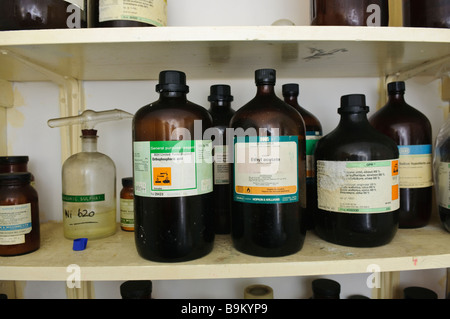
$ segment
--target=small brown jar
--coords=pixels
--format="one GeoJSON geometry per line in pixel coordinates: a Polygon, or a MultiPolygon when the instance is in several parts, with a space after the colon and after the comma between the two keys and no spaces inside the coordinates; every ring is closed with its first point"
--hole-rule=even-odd
{"type": "Polygon", "coordinates": [[[419,27],[442,28],[450,28],[450,0],[403,0],[403,23],[405,27],[419,27]]]}
{"type": "Polygon", "coordinates": [[[388,26],[389,22],[389,15],[388,0],[313,0],[312,3],[312,25],[332,25],[337,26],[341,25],[346,26],[388,26]]]}
{"type": "Polygon", "coordinates": [[[38,195],[34,187],[30,186],[31,177],[31,173],[7,173],[5,174],[0,174],[0,256],[12,256],[24,254],[32,252],[36,250],[40,247],[40,233],[39,214],[38,195]]]}
{"type": "MultiPolygon", "coordinates": [[[[0,157],[0,174],[3,173],[9,173],[28,172],[28,167],[29,157],[27,156],[2,156],[4,157],[0,157]]],[[[35,184],[35,179],[32,173],[31,176],[31,184],[34,188],[35,184]]]]}
{"type": "Polygon", "coordinates": [[[122,185],[123,187],[120,193],[120,221],[121,229],[125,231],[134,231],[134,198],[133,177],[122,178],[122,185]]]}

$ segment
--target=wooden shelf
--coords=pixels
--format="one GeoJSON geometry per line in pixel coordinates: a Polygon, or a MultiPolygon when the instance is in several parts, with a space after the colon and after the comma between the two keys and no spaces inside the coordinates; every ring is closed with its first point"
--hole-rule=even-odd
{"type": "Polygon", "coordinates": [[[49,281],[64,281],[68,278],[67,266],[75,264],[81,267],[81,280],[86,281],[106,281],[144,279],[162,280],[273,277],[363,273],[373,272],[371,265],[375,265],[383,272],[446,268],[450,266],[450,248],[448,244],[450,235],[438,224],[433,224],[424,228],[409,230],[399,230],[393,241],[386,246],[374,248],[355,248],[339,246],[325,242],[317,237],[313,232],[308,232],[303,249],[297,254],[279,258],[263,258],[246,255],[238,252],[232,246],[230,236],[217,236],[213,252],[198,260],[180,263],[157,263],[145,260],[138,255],[134,243],[134,233],[124,232],[119,229],[114,236],[103,239],[89,241],[86,250],[77,252],[72,250],[72,241],[64,238],[62,225],[58,223],[41,224],[41,248],[35,252],[26,255],[14,257],[0,257],[0,280],[49,281]]]}
{"type": "MultiPolygon", "coordinates": [[[[129,28],[17,31],[0,32],[0,79],[12,81],[41,81],[47,78],[15,57],[16,55],[59,74],[81,80],[148,80],[157,79],[159,72],[166,69],[176,69],[185,71],[190,79],[212,78],[251,78],[255,69],[267,67],[276,68],[280,77],[308,78],[331,77],[375,77],[384,76],[450,55],[450,29],[341,27],[315,26],[265,26],[261,27],[185,27],[129,28]]],[[[434,68],[424,73],[435,75],[438,69],[434,68]]]]}

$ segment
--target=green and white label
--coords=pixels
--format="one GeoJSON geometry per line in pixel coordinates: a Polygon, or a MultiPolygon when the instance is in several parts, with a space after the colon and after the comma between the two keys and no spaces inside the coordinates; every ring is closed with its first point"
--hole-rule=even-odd
{"type": "Polygon", "coordinates": [[[202,140],[196,141],[191,140],[187,141],[160,141],[134,142],[134,183],[135,195],[146,197],[172,197],[193,196],[213,192],[213,175],[212,144],[212,140],[202,140]]]}

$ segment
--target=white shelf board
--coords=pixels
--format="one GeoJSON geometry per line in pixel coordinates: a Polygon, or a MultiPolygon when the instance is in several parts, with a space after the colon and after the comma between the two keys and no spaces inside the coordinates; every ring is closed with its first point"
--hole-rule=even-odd
{"type": "Polygon", "coordinates": [[[214,250],[207,256],[190,262],[174,263],[158,263],[145,260],[138,255],[134,242],[134,233],[121,231],[119,227],[115,235],[102,239],[89,241],[86,250],[77,252],[72,250],[72,241],[64,238],[62,225],[58,223],[41,224],[41,249],[27,255],[12,257],[0,257],[0,280],[51,281],[65,281],[72,272],[67,272],[67,267],[74,264],[81,267],[81,281],[104,281],[150,279],[155,280],[274,277],[366,273],[371,273],[374,264],[383,272],[446,268],[450,267],[450,248],[448,244],[450,236],[438,223],[419,229],[400,229],[393,241],[387,245],[375,248],[359,248],[345,247],[328,243],[320,239],[312,232],[308,232],[304,246],[300,252],[291,256],[276,258],[263,258],[250,256],[236,251],[232,246],[230,236],[221,235],[216,237],[214,250]]]}
{"type": "MultiPolygon", "coordinates": [[[[62,75],[82,80],[148,80],[157,79],[159,72],[168,69],[184,70],[190,78],[252,78],[255,69],[268,67],[277,69],[279,77],[294,77],[299,78],[316,77],[379,77],[413,67],[423,63],[450,55],[450,29],[438,29],[387,27],[383,28],[311,26],[272,26],[246,27],[171,27],[149,28],[114,28],[58,30],[16,31],[0,32],[0,48],[4,54],[0,55],[0,78],[11,81],[39,81],[47,78],[6,53],[11,52],[62,75]]],[[[437,69],[429,70],[426,74],[434,74],[437,69]]]]}

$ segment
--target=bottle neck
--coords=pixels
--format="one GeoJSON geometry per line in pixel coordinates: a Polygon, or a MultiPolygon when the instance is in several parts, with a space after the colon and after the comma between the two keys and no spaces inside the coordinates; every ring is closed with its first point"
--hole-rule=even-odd
{"type": "Polygon", "coordinates": [[[284,95],[284,101],[289,104],[292,105],[298,105],[298,96],[296,95],[284,95]]]}
{"type": "Polygon", "coordinates": [[[97,136],[89,136],[87,137],[82,137],[82,152],[97,152],[97,136]]]}
{"type": "Polygon", "coordinates": [[[188,93],[184,92],[168,91],[164,91],[160,93],[160,100],[171,99],[176,99],[187,100],[187,94],[188,93]]]}
{"type": "Polygon", "coordinates": [[[340,125],[354,125],[352,126],[359,125],[370,125],[370,124],[367,117],[367,112],[345,112],[341,113],[340,125]]]}
{"type": "Polygon", "coordinates": [[[216,112],[225,112],[230,110],[231,108],[231,104],[229,101],[219,100],[213,100],[215,101],[211,101],[210,105],[211,109],[211,111],[216,112]]]}
{"type": "Polygon", "coordinates": [[[274,90],[275,85],[273,84],[258,84],[257,87],[257,95],[274,95],[275,93],[275,88],[274,90]]]}
{"type": "Polygon", "coordinates": [[[404,92],[392,92],[394,93],[389,93],[388,98],[388,103],[396,104],[401,105],[405,105],[404,92]]]}
{"type": "Polygon", "coordinates": [[[23,172],[27,172],[28,170],[27,163],[16,163],[12,164],[1,164],[0,166],[0,170],[1,172],[10,173],[23,172]]]}

